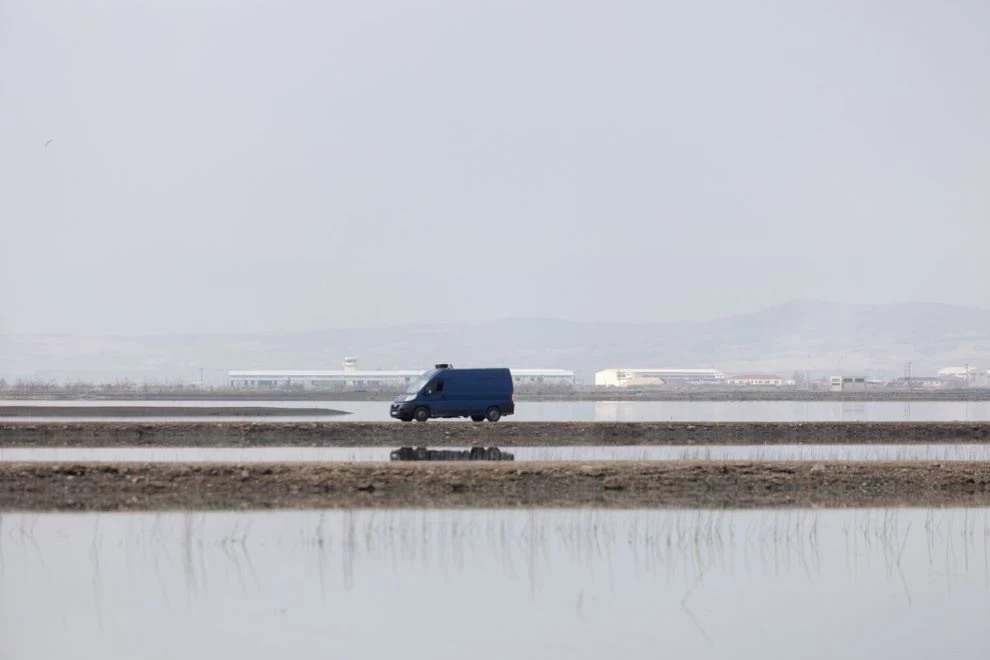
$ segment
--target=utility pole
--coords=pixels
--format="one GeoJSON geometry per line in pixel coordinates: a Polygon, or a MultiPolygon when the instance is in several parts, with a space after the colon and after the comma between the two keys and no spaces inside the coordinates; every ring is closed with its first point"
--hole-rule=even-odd
{"type": "Polygon", "coordinates": [[[912,364],[910,360],[906,364],[905,372],[907,389],[909,390],[912,389],[911,378],[911,368],[912,364]]]}
{"type": "Polygon", "coordinates": [[[204,370],[201,366],[199,369],[200,373],[200,387],[203,388],[204,386],[204,370]]]}

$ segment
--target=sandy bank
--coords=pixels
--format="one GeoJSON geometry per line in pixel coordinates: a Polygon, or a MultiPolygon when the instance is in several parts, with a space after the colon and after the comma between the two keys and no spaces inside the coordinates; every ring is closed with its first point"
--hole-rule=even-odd
{"type": "Polygon", "coordinates": [[[154,446],[225,447],[278,446],[331,446],[350,447],[420,445],[435,447],[453,446],[642,445],[741,444],[840,444],[972,442],[990,442],[990,422],[720,422],[716,423],[566,422],[505,422],[476,424],[469,422],[430,422],[423,424],[392,422],[150,422],[55,422],[35,423],[0,421],[0,447],[86,446],[91,447],[154,446]]]}
{"type": "Polygon", "coordinates": [[[540,464],[484,463],[416,464],[113,464],[78,463],[57,465],[32,463],[0,463],[0,510],[135,510],[378,507],[492,507],[547,506],[734,508],[766,507],[952,505],[990,506],[990,463],[811,463],[737,462],[715,463],[597,463],[540,464]]]}

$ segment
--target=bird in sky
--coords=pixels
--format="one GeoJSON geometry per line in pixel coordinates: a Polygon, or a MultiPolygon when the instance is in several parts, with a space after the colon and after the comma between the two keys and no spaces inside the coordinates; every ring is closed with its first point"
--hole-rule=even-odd
{"type": "Polygon", "coordinates": [[[45,147],[49,146],[53,141],[54,143],[54,139],[48,139],[45,143],[45,147]]]}

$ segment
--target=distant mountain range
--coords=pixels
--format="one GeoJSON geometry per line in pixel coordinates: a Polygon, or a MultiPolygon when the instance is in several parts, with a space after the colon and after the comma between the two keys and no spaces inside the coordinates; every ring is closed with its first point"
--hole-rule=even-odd
{"type": "Polygon", "coordinates": [[[795,373],[864,373],[878,377],[901,376],[909,360],[914,375],[932,374],[943,366],[968,364],[990,369],[990,310],[952,305],[919,303],[858,305],[813,301],[798,301],[708,321],[659,323],[583,322],[538,318],[509,318],[486,322],[307,331],[295,333],[264,334],[134,336],[0,335],[0,377],[105,382],[119,379],[198,382],[201,372],[207,383],[223,384],[228,369],[339,369],[345,355],[359,356],[361,369],[426,368],[440,361],[461,365],[505,365],[522,368],[572,368],[585,383],[593,382],[594,371],[611,367],[715,367],[727,372],[772,372],[788,377],[795,373]]]}

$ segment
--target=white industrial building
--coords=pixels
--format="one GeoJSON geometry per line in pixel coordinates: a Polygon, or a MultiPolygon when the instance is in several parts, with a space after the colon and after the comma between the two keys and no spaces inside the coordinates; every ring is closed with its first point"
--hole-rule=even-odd
{"type": "Polygon", "coordinates": [[[780,387],[785,384],[785,379],[780,376],[772,374],[734,374],[726,377],[726,384],[732,386],[769,386],[780,387]]]}
{"type": "MultiPolygon", "coordinates": [[[[344,368],[340,370],[232,370],[228,372],[229,386],[237,388],[268,388],[299,387],[307,389],[316,388],[404,388],[431,369],[407,370],[361,370],[357,368],[357,358],[349,357],[344,359],[344,368]]],[[[574,371],[559,369],[510,369],[515,385],[574,385],[575,379],[574,371]]]]}
{"type": "Polygon", "coordinates": [[[990,371],[984,371],[976,367],[968,366],[952,366],[941,369],[937,372],[937,376],[948,379],[956,378],[962,380],[967,386],[983,387],[987,386],[990,382],[988,378],[990,371]]]}
{"type": "Polygon", "coordinates": [[[575,384],[575,375],[573,371],[561,369],[525,369],[509,368],[515,385],[548,385],[571,386],[575,384]]]}
{"type": "Polygon", "coordinates": [[[367,370],[230,370],[228,374],[230,387],[259,388],[296,387],[309,388],[346,387],[400,387],[410,383],[423,374],[425,370],[367,370]]]}
{"type": "Polygon", "coordinates": [[[829,379],[829,390],[833,392],[864,392],[867,388],[865,376],[831,376],[829,379]]]}
{"type": "Polygon", "coordinates": [[[603,387],[633,387],[638,386],[661,385],[672,383],[709,384],[720,384],[725,382],[725,375],[716,369],[634,368],[628,368],[622,369],[612,368],[595,372],[595,385],[603,387]]]}

